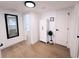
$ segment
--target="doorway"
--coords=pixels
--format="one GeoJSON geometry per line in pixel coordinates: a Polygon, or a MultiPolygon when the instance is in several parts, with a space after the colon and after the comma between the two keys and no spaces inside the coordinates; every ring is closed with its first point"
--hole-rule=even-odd
{"type": "Polygon", "coordinates": [[[25,14],[24,17],[24,23],[23,21],[24,25],[24,30],[25,40],[27,40],[27,42],[29,45],[31,40],[30,35],[30,15],[29,14],[25,14]]]}

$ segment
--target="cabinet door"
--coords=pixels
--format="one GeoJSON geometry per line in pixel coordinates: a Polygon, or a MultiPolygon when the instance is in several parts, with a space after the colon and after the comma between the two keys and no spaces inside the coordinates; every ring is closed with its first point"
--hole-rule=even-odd
{"type": "Polygon", "coordinates": [[[40,41],[47,42],[47,20],[40,20],[40,41]]]}

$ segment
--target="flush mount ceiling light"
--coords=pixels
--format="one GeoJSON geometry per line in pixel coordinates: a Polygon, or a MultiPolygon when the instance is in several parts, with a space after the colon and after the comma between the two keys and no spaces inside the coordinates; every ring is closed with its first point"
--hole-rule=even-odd
{"type": "Polygon", "coordinates": [[[35,7],[35,3],[32,1],[25,1],[24,5],[27,7],[31,8],[35,7]]]}

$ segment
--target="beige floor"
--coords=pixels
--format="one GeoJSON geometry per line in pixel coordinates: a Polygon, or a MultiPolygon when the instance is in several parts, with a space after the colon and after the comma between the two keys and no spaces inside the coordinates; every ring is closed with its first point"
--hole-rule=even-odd
{"type": "Polygon", "coordinates": [[[69,49],[67,49],[67,48],[56,44],[54,45],[47,44],[40,42],[37,43],[33,45],[29,45],[24,41],[22,42],[10,47],[3,50],[2,51],[2,57],[5,58],[3,57],[8,58],[30,58],[28,57],[32,58],[35,57],[36,59],[36,57],[40,58],[38,57],[43,58],[48,58],[46,57],[51,58],[57,58],[55,57],[60,58],[61,58],[65,57],[63,58],[67,57],[66,58],[70,57],[69,54],[69,49]]]}

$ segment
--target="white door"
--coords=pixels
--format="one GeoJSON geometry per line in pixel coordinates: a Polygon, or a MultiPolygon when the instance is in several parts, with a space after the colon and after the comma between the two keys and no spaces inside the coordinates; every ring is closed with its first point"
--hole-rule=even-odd
{"type": "Polygon", "coordinates": [[[40,20],[40,41],[47,42],[47,20],[40,20]]]}
{"type": "Polygon", "coordinates": [[[78,40],[78,59],[79,57],[79,38],[78,40]]]}
{"type": "Polygon", "coordinates": [[[71,31],[71,35],[70,44],[70,53],[71,57],[78,57],[78,51],[79,45],[78,47],[79,41],[79,31],[76,31],[79,30],[79,29],[78,30],[79,27],[78,23],[79,23],[79,22],[77,23],[76,19],[75,18],[72,22],[71,29],[72,27],[71,31]],[[78,27],[76,26],[78,25],[78,27]],[[77,36],[78,36],[78,37],[77,38],[77,36]]]}
{"type": "Polygon", "coordinates": [[[78,22],[77,30],[78,28],[77,33],[77,44],[76,42],[77,48],[76,49],[78,50],[77,53],[77,57],[79,58],[79,15],[78,17],[78,21],[77,24],[78,22]]]}
{"type": "Polygon", "coordinates": [[[65,46],[67,46],[67,15],[66,11],[59,11],[58,13],[57,11],[56,18],[56,36],[55,34],[56,38],[55,42],[58,44],[65,46]]]}
{"type": "Polygon", "coordinates": [[[78,22],[78,30],[77,34],[78,32],[77,37],[77,44],[76,42],[77,49],[76,47],[77,51],[76,49],[77,53],[77,57],[79,58],[79,19],[78,22]]]}
{"type": "Polygon", "coordinates": [[[72,17],[71,16],[72,20],[71,18],[71,24],[70,37],[70,56],[76,58],[78,57],[78,53],[79,43],[79,36],[78,38],[79,34],[79,18],[78,14],[79,16],[77,9],[78,7],[72,10],[72,15],[71,13],[72,17]]]}

